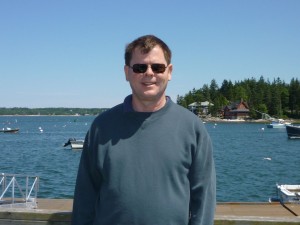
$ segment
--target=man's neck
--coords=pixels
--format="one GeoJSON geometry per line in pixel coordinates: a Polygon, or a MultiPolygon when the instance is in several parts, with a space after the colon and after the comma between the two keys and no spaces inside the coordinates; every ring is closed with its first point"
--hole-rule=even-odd
{"type": "Polygon", "coordinates": [[[158,101],[141,101],[133,97],[132,100],[132,106],[134,110],[134,111],[139,112],[153,112],[157,111],[165,106],[166,102],[167,102],[166,97],[166,96],[161,97],[163,98],[158,99],[158,101]]]}

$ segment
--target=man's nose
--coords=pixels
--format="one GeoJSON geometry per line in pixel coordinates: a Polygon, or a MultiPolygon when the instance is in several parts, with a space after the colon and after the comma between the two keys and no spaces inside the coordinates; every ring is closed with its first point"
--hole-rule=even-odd
{"type": "Polygon", "coordinates": [[[154,74],[153,69],[152,71],[151,65],[148,65],[147,69],[145,73],[145,75],[149,76],[153,76],[154,74]]]}

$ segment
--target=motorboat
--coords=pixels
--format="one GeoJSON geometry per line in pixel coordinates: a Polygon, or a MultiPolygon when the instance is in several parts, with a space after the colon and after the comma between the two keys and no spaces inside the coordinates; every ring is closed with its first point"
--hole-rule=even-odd
{"type": "Polygon", "coordinates": [[[278,197],[280,202],[285,203],[300,203],[300,185],[296,185],[282,184],[281,185],[277,184],[278,197]]]}
{"type": "Polygon", "coordinates": [[[300,138],[300,126],[292,125],[286,125],[286,129],[288,137],[288,138],[292,139],[296,138],[300,138]]]}
{"type": "Polygon", "coordinates": [[[0,132],[5,133],[18,133],[19,132],[19,128],[12,128],[6,127],[8,128],[2,128],[4,129],[0,130],[0,132]]]}
{"type": "Polygon", "coordinates": [[[77,150],[83,149],[84,141],[85,140],[78,140],[74,138],[69,138],[69,140],[62,146],[65,147],[70,145],[72,149],[77,150]]]}
{"type": "Polygon", "coordinates": [[[277,119],[279,120],[274,120],[269,124],[267,124],[267,128],[284,128],[287,126],[285,125],[289,125],[292,123],[288,122],[287,122],[282,119],[277,119]]]}
{"type": "Polygon", "coordinates": [[[71,141],[71,148],[74,149],[83,149],[84,141],[85,140],[74,140],[76,141],[71,141]]]}

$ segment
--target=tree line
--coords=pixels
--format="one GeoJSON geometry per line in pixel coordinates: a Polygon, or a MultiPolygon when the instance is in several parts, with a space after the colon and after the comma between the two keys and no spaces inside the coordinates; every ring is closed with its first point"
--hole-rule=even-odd
{"type": "Polygon", "coordinates": [[[0,107],[0,115],[97,115],[101,113],[106,110],[108,110],[105,108],[62,108],[64,107],[56,108],[32,108],[16,107],[10,108],[0,107]]]}
{"type": "Polygon", "coordinates": [[[284,82],[279,78],[275,79],[271,82],[267,79],[266,81],[262,75],[257,81],[255,78],[245,79],[242,81],[235,81],[234,83],[230,80],[224,79],[220,87],[219,87],[215,79],[211,80],[210,85],[204,84],[202,88],[197,89],[193,89],[183,96],[177,96],[177,104],[187,108],[190,103],[208,101],[214,104],[209,109],[211,116],[218,116],[224,107],[230,103],[240,101],[241,99],[248,104],[250,111],[250,117],[256,119],[261,118],[261,113],[266,113],[274,117],[281,118],[300,118],[300,83],[298,78],[292,78],[289,84],[284,82]]]}

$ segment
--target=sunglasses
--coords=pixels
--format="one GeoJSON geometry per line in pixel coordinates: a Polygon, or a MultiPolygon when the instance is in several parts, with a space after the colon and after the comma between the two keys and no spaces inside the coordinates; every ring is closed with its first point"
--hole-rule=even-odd
{"type": "MultiPolygon", "coordinates": [[[[133,66],[129,66],[131,69],[132,67],[132,69],[134,73],[145,73],[147,71],[148,67],[148,65],[146,64],[134,64],[133,66]]],[[[156,73],[164,73],[167,67],[163,64],[159,64],[155,63],[150,65],[153,72],[156,73]]]]}

